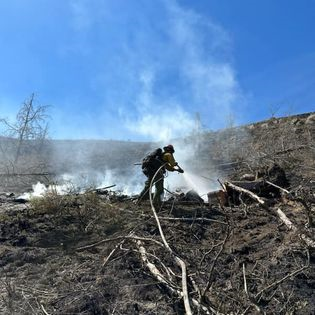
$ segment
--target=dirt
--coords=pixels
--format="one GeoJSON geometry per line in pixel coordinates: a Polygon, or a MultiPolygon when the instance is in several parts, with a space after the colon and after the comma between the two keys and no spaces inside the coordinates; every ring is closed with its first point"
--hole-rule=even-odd
{"type": "MultiPolygon", "coordinates": [[[[268,196],[267,207],[246,198],[242,202],[225,206],[215,205],[210,209],[208,205],[174,202],[165,203],[158,215],[164,235],[173,252],[156,242],[163,242],[149,202],[138,206],[128,197],[113,193],[106,195],[91,194],[63,196],[53,195],[29,203],[21,204],[14,201],[14,197],[2,194],[0,198],[0,314],[185,314],[183,299],[177,292],[182,290],[182,273],[174,258],[178,255],[187,265],[189,301],[196,300],[201,307],[191,306],[194,314],[218,314],[315,314],[315,249],[306,245],[301,238],[302,234],[315,241],[315,224],[307,224],[314,216],[314,138],[307,138],[311,128],[302,129],[310,115],[277,122],[268,121],[249,129],[252,133],[249,143],[255,145],[251,154],[242,157],[230,151],[230,161],[238,162],[225,168],[225,179],[240,179],[241,175],[250,171],[265,176],[266,170],[276,162],[284,170],[289,182],[286,188],[291,194],[282,193],[275,197],[268,196]],[[289,126],[297,126],[301,128],[291,138],[290,151],[285,147],[270,147],[271,132],[275,134],[289,126]],[[280,208],[296,227],[296,231],[289,229],[280,219],[276,211],[280,208]],[[168,285],[154,276],[148,267],[148,261],[155,266],[167,280],[168,285]],[[142,260],[141,247],[147,251],[147,261],[142,260]],[[306,144],[304,149],[295,149],[306,144]],[[265,146],[260,142],[263,137],[265,146]]],[[[216,151],[217,157],[226,156],[222,147],[222,152],[216,151]]]]}

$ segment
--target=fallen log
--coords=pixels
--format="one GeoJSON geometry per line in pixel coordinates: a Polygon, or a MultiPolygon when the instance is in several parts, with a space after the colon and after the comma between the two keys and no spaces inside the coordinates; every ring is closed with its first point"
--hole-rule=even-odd
{"type": "Polygon", "coordinates": [[[259,193],[267,188],[266,184],[264,180],[260,179],[261,180],[249,181],[235,181],[229,182],[237,186],[253,192],[259,193]]]}
{"type": "Polygon", "coordinates": [[[252,192],[247,189],[240,187],[227,181],[226,183],[225,181],[225,186],[231,188],[231,189],[236,191],[240,193],[243,193],[247,195],[254,200],[260,203],[260,204],[265,206],[266,202],[261,198],[252,192]]]}
{"type": "MultiPolygon", "coordinates": [[[[298,233],[298,228],[291,222],[282,210],[278,208],[276,211],[280,219],[288,228],[288,229],[298,233]]],[[[299,237],[305,242],[308,247],[315,248],[315,241],[313,240],[303,233],[299,233],[299,237]]]]}
{"type": "MultiPolygon", "coordinates": [[[[260,197],[272,198],[276,197],[280,197],[280,192],[282,191],[290,195],[289,191],[282,187],[288,187],[289,183],[286,177],[285,171],[277,164],[273,164],[272,166],[267,169],[261,171],[256,173],[256,180],[231,181],[231,183],[237,186],[245,189],[250,191],[254,193],[260,197]]],[[[246,178],[253,178],[253,176],[249,176],[251,177],[246,178]]]]}
{"type": "MultiPolygon", "coordinates": [[[[225,185],[242,193],[244,193],[251,197],[253,199],[257,201],[265,207],[266,207],[266,202],[262,199],[260,198],[256,195],[249,191],[245,189],[232,184],[230,182],[226,182],[225,185]]],[[[295,232],[299,231],[298,230],[296,226],[289,220],[282,210],[278,208],[277,211],[276,211],[281,221],[291,230],[295,232]]],[[[300,236],[300,238],[310,247],[315,248],[315,242],[306,235],[302,233],[298,235],[300,236]]]]}
{"type": "Polygon", "coordinates": [[[315,241],[314,241],[308,237],[304,234],[301,234],[299,235],[302,240],[310,247],[315,248],[315,241]]]}

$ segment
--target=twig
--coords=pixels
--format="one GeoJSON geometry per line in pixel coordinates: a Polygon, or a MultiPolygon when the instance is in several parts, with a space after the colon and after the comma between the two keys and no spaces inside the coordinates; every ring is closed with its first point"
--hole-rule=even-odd
{"type": "Polygon", "coordinates": [[[102,244],[105,243],[119,240],[124,239],[139,240],[152,242],[160,246],[163,246],[163,244],[155,239],[142,237],[134,236],[117,236],[119,237],[104,239],[99,241],[95,243],[77,248],[78,251],[92,248],[102,244]]]}
{"type": "Polygon", "coordinates": [[[309,268],[310,264],[310,257],[308,249],[307,251],[307,261],[306,265],[305,265],[289,274],[285,276],[281,279],[276,281],[259,291],[255,296],[255,298],[257,298],[264,292],[280,284],[286,280],[291,277],[293,277],[299,273],[309,268]]]}
{"type": "Polygon", "coordinates": [[[45,315],[50,315],[45,309],[43,305],[40,303],[40,306],[42,310],[45,315]]]}
{"type": "Polygon", "coordinates": [[[286,225],[289,230],[297,231],[297,229],[295,225],[290,221],[283,211],[282,211],[279,207],[276,211],[281,221],[286,225]]]}
{"type": "Polygon", "coordinates": [[[279,311],[280,314],[283,313],[289,303],[291,298],[293,294],[293,289],[292,289],[287,299],[287,300],[283,306],[279,311]]]}
{"type": "Polygon", "coordinates": [[[245,292],[247,296],[248,298],[249,296],[247,287],[246,274],[245,265],[243,262],[243,273],[244,287],[245,292]]]}
{"type": "MultiPolygon", "coordinates": [[[[174,293],[182,297],[183,297],[183,291],[173,285],[165,279],[165,278],[156,266],[148,260],[148,255],[149,255],[146,251],[146,250],[142,244],[141,241],[139,241],[136,243],[138,247],[141,254],[141,258],[155,278],[161,283],[163,283],[166,287],[171,293],[174,293]]],[[[196,299],[192,298],[191,300],[193,304],[197,307],[202,309],[207,315],[215,314],[220,315],[224,315],[219,313],[216,310],[211,307],[207,307],[203,305],[198,301],[196,299]]]]}
{"type": "Polygon", "coordinates": [[[202,293],[202,297],[204,297],[206,293],[209,289],[211,285],[212,272],[213,272],[215,265],[224,248],[225,245],[230,234],[229,225],[227,231],[225,238],[222,243],[220,249],[216,255],[212,263],[208,276],[208,281],[202,293]]]}
{"type": "Polygon", "coordinates": [[[26,302],[31,309],[32,309],[33,313],[35,313],[35,310],[28,300],[27,296],[25,296],[24,292],[22,289],[21,293],[26,302]]]}
{"type": "Polygon", "coordinates": [[[219,243],[212,246],[210,250],[209,250],[205,253],[204,254],[202,258],[199,263],[199,267],[201,266],[203,262],[207,255],[211,253],[214,248],[219,246],[223,244],[223,242],[224,241],[220,242],[219,243]]]}
{"type": "Polygon", "coordinates": [[[286,276],[279,280],[274,282],[261,290],[255,295],[255,298],[257,298],[264,292],[280,284],[289,278],[294,276],[299,273],[307,269],[309,266],[307,265],[302,267],[287,275],[286,276]]]}
{"type": "Polygon", "coordinates": [[[229,224],[228,223],[221,221],[212,219],[204,218],[187,218],[167,217],[159,217],[160,220],[165,220],[172,221],[195,222],[201,221],[202,222],[210,222],[217,223],[225,225],[229,224]]]}
{"type": "Polygon", "coordinates": [[[287,194],[291,194],[289,191],[271,182],[266,180],[265,182],[270,185],[275,187],[283,191],[287,194]]]}
{"type": "MultiPolygon", "coordinates": [[[[160,258],[155,255],[151,253],[146,252],[146,255],[149,256],[153,257],[156,261],[158,261],[163,268],[167,274],[168,278],[169,281],[172,282],[172,276],[177,277],[177,276],[170,267],[168,267],[162,262],[160,258]]],[[[139,253],[141,254],[139,250],[133,249],[129,250],[128,248],[128,251],[131,251],[139,254],[139,253]]],[[[136,243],[139,248],[139,244],[136,243]]],[[[142,245],[141,245],[141,246],[145,247],[142,245]]],[[[140,242],[142,241],[137,241],[140,242]]],[[[127,249],[122,249],[125,250],[127,249]]],[[[175,288],[175,285],[174,286],[175,288]]]]}
{"type": "MultiPolygon", "coordinates": [[[[248,290],[247,285],[246,274],[245,265],[243,262],[243,276],[244,286],[244,290],[246,294],[247,298],[250,302],[251,305],[254,306],[257,311],[257,312],[261,313],[262,312],[260,307],[255,300],[255,299],[250,296],[248,290]]],[[[247,308],[243,314],[247,312],[248,309],[247,308]]]]}
{"type": "MultiPolygon", "coordinates": [[[[157,278],[157,280],[165,284],[170,291],[178,293],[182,293],[177,289],[179,288],[172,283],[173,282],[168,281],[156,266],[156,265],[150,262],[148,258],[148,254],[149,255],[146,250],[141,241],[137,241],[136,243],[140,253],[141,257],[141,258],[155,278],[157,278]]],[[[168,275],[170,276],[169,272],[168,275]]]]}
{"type": "Polygon", "coordinates": [[[222,188],[224,192],[225,191],[226,193],[226,187],[218,178],[217,180],[222,188]]]}
{"type": "Polygon", "coordinates": [[[169,215],[172,214],[174,207],[176,199],[174,197],[174,199],[172,203],[171,208],[169,212],[169,215]]]}
{"type": "Polygon", "coordinates": [[[200,289],[194,279],[192,275],[190,275],[189,278],[194,288],[198,295],[199,306],[198,307],[198,314],[200,314],[200,313],[202,298],[200,289]]]}
{"type": "Polygon", "coordinates": [[[97,220],[99,219],[97,216],[96,218],[92,220],[88,223],[84,229],[85,232],[87,232],[89,227],[97,220]]]}
{"type": "Polygon", "coordinates": [[[106,258],[104,258],[104,261],[102,265],[102,267],[103,269],[111,257],[121,245],[123,245],[126,240],[127,239],[123,239],[122,241],[117,244],[116,245],[114,248],[106,258]]]}
{"type": "Polygon", "coordinates": [[[86,190],[86,193],[90,192],[94,192],[98,193],[102,192],[107,189],[112,188],[116,186],[116,184],[114,184],[109,186],[103,187],[102,187],[94,189],[95,188],[86,190]]]}
{"type": "Polygon", "coordinates": [[[179,196],[169,190],[165,188],[164,189],[165,191],[172,195],[176,197],[177,197],[179,196]]]}

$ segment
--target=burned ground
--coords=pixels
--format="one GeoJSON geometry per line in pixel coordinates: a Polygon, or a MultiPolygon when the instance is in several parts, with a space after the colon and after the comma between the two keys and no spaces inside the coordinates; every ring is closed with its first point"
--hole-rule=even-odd
{"type": "Polygon", "coordinates": [[[130,198],[110,192],[101,196],[92,192],[80,195],[59,196],[53,193],[25,204],[17,204],[12,196],[2,195],[0,203],[0,235],[1,267],[0,302],[1,314],[184,314],[182,272],[175,260],[177,256],[186,264],[189,301],[193,314],[314,314],[315,304],[313,296],[315,291],[315,249],[312,243],[306,243],[305,239],[314,241],[315,230],[313,222],[315,198],[314,193],[314,121],[311,114],[284,119],[272,120],[235,130],[226,130],[220,133],[203,135],[209,143],[199,152],[205,161],[209,160],[209,168],[204,174],[210,173],[214,163],[221,169],[222,181],[241,180],[242,175],[250,173],[256,178],[276,183],[271,170],[276,165],[285,172],[288,182],[282,185],[289,193],[278,189],[278,194],[269,194],[262,197],[265,203],[261,204],[242,194],[225,205],[217,203],[211,206],[176,199],[165,203],[157,215],[171,252],[165,245],[149,202],[136,206],[130,198]],[[279,218],[279,208],[293,224],[295,228],[290,228],[279,218]]]}

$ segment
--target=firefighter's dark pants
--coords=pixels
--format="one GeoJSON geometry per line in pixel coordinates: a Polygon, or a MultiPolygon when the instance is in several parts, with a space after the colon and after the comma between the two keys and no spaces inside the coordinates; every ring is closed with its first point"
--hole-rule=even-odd
{"type": "MultiPolygon", "coordinates": [[[[161,195],[163,194],[164,190],[164,177],[162,171],[155,176],[154,181],[155,190],[153,198],[153,204],[156,209],[159,209],[161,205],[161,195]]],[[[138,203],[139,203],[144,200],[148,200],[149,198],[149,190],[153,176],[152,174],[152,176],[148,176],[148,178],[145,182],[145,184],[144,188],[140,194],[138,201],[138,203]]]]}

